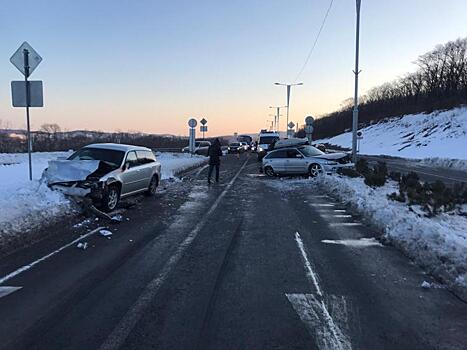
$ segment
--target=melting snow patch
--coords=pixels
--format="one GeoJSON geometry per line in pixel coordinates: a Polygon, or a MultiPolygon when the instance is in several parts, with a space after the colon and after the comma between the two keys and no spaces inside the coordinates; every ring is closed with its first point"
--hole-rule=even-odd
{"type": "Polygon", "coordinates": [[[108,230],[104,229],[103,229],[99,231],[100,234],[105,237],[108,237],[112,235],[112,232],[108,230]]]}
{"type": "Polygon", "coordinates": [[[383,247],[383,245],[374,238],[362,238],[360,239],[356,239],[334,240],[323,240],[320,242],[328,244],[344,245],[350,247],[361,248],[373,246],[383,247]]]}

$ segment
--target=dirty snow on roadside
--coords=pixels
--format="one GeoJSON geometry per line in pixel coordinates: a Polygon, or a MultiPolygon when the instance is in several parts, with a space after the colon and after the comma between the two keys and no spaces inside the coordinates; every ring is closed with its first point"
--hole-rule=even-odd
{"type": "Polygon", "coordinates": [[[377,227],[382,230],[386,239],[409,256],[435,276],[441,279],[460,294],[467,298],[467,218],[457,213],[441,214],[433,218],[427,218],[419,208],[415,207],[411,209],[405,204],[388,199],[387,195],[398,190],[397,183],[390,181],[384,187],[374,188],[365,185],[362,178],[352,178],[336,176],[323,176],[316,180],[317,185],[322,189],[357,210],[367,218],[377,227]]]}
{"type": "MultiPolygon", "coordinates": [[[[48,161],[68,157],[72,152],[37,152],[32,154],[33,168],[33,181],[28,180],[28,154],[0,154],[0,247],[8,242],[8,235],[16,235],[27,230],[31,230],[45,222],[71,212],[72,208],[70,201],[62,194],[49,188],[39,181],[43,171],[48,165],[48,161]]],[[[179,172],[188,168],[202,164],[208,158],[197,156],[192,157],[186,154],[164,153],[157,156],[162,166],[162,178],[166,179],[174,176],[179,172]]]]}
{"type": "Polygon", "coordinates": [[[207,162],[208,158],[204,156],[194,155],[193,156],[187,153],[157,153],[156,158],[161,162],[162,168],[162,179],[167,179],[171,178],[175,176],[180,172],[193,167],[198,166],[202,164],[207,162]]]}

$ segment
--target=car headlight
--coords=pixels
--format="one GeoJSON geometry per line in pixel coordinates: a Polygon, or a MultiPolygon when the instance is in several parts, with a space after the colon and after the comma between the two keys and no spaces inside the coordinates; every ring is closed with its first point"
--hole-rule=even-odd
{"type": "Polygon", "coordinates": [[[334,161],[325,161],[324,164],[327,165],[337,165],[338,163],[334,161]]]}
{"type": "Polygon", "coordinates": [[[261,152],[265,150],[261,147],[259,147],[259,151],[261,152]]]}

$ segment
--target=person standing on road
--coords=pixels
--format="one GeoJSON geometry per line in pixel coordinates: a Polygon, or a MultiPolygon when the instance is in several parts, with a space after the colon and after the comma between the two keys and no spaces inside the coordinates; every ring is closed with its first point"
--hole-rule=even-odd
{"type": "Polygon", "coordinates": [[[216,182],[220,182],[219,181],[220,156],[222,156],[221,144],[218,138],[217,137],[211,146],[209,146],[207,155],[209,156],[209,163],[208,180],[208,184],[211,184],[211,177],[214,166],[216,169],[216,182]]]}

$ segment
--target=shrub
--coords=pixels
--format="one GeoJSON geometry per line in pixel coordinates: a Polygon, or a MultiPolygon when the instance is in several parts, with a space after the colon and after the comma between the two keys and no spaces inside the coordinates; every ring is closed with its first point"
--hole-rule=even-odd
{"type": "Polygon", "coordinates": [[[371,170],[366,159],[361,158],[357,160],[356,165],[356,171],[363,175],[368,174],[371,170]]]}

